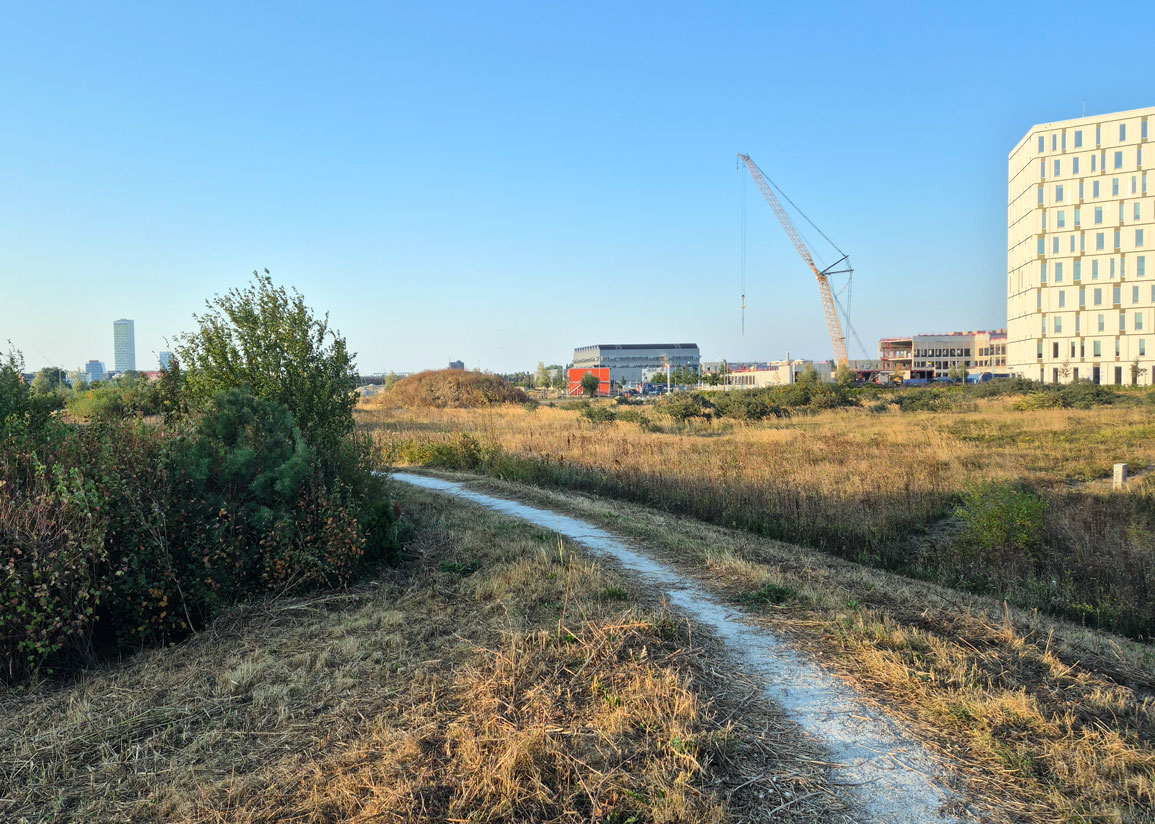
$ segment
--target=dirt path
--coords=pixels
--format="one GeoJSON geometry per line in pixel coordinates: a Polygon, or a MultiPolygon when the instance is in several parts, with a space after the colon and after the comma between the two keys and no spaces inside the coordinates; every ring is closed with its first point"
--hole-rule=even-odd
{"type": "Polygon", "coordinates": [[[831,755],[833,782],[845,788],[847,798],[871,821],[904,824],[920,822],[955,822],[961,820],[939,812],[952,799],[941,765],[920,745],[891,720],[866,705],[854,691],[770,633],[748,621],[742,611],[725,604],[688,577],[634,549],[623,540],[587,522],[548,510],[468,490],[460,483],[407,473],[392,473],[392,479],[455,496],[554,531],[602,555],[611,557],[622,567],[640,576],[646,585],[664,595],[670,604],[717,636],[733,654],[738,665],[762,681],[765,695],[781,706],[806,732],[821,742],[831,755]]]}

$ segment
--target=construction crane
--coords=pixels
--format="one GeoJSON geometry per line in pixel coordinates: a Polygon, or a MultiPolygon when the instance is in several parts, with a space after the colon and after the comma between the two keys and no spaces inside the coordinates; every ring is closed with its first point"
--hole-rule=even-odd
{"type": "Polygon", "coordinates": [[[753,178],[798,252],[817,278],[830,335],[834,350],[836,364],[840,366],[849,363],[845,339],[837,311],[834,295],[829,282],[829,275],[849,273],[853,271],[849,264],[848,255],[842,254],[841,258],[826,268],[821,270],[816,265],[810,252],[799,233],[775,195],[771,184],[749,155],[739,153],[738,158],[745,163],[753,178]],[[845,264],[844,268],[836,268],[845,264]]]}

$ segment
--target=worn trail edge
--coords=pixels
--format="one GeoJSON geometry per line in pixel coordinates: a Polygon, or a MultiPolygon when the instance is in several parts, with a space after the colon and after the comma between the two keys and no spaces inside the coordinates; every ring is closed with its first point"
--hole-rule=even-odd
{"type": "Polygon", "coordinates": [[[729,606],[682,574],[629,547],[625,541],[585,521],[513,501],[471,491],[459,483],[407,473],[391,473],[394,480],[446,493],[549,529],[600,554],[611,556],[624,568],[644,577],[646,584],[663,592],[671,605],[708,628],[733,652],[737,663],[763,681],[765,695],[782,707],[804,730],[821,741],[837,765],[831,769],[834,781],[846,788],[847,798],[872,820],[894,824],[914,824],[918,822],[956,822],[960,819],[939,812],[951,797],[936,777],[942,770],[930,753],[889,719],[865,705],[851,689],[767,631],[746,621],[742,611],[729,606]]]}

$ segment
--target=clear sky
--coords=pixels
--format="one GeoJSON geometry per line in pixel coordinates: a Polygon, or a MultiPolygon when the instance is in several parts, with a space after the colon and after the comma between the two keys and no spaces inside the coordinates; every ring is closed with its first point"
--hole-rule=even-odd
{"type": "Polygon", "coordinates": [[[851,318],[871,357],[880,336],[1005,326],[1006,157],[1033,123],[1091,114],[1154,105],[1151,4],[975,3],[579,3],[0,2],[0,337],[23,351],[29,368],[112,359],[114,319],[135,319],[138,368],[152,368],[165,340],[190,329],[206,297],[246,282],[252,269],[268,267],[279,282],[297,287],[346,336],[363,372],[443,367],[451,358],[498,372],[533,368],[538,361],[567,363],[575,346],[614,342],[698,342],[706,360],[832,356],[816,284],[750,181],[746,187],[746,316],[740,328],[741,184],[735,154],[744,151],[843,249],[856,267],[851,318]]]}

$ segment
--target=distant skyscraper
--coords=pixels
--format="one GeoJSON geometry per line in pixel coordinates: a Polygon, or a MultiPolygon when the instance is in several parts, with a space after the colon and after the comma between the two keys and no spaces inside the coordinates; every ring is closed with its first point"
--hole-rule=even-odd
{"type": "Polygon", "coordinates": [[[85,366],[86,379],[90,382],[103,380],[105,376],[105,367],[103,362],[96,360],[89,360],[85,366]]]}
{"type": "Polygon", "coordinates": [[[158,358],[160,369],[167,370],[172,359],[172,353],[169,351],[162,351],[158,353],[158,358]]]}
{"type": "Polygon", "coordinates": [[[126,371],[136,370],[134,328],[134,321],[129,319],[121,319],[114,322],[114,362],[115,370],[122,373],[126,371]]]}

